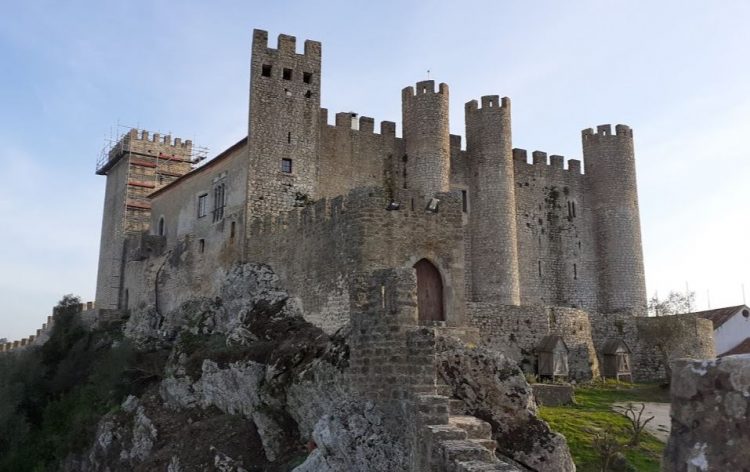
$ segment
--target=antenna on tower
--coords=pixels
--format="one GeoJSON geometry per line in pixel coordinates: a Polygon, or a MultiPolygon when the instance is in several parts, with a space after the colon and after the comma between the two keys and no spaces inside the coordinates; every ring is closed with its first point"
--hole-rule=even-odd
{"type": "Polygon", "coordinates": [[[430,71],[428,68],[427,73],[427,78],[429,81],[430,77],[430,71]]]}

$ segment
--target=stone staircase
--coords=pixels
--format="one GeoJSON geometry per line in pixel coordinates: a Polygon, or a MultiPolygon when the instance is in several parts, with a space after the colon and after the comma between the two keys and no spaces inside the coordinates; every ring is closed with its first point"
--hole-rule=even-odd
{"type": "Polygon", "coordinates": [[[419,417],[421,428],[421,438],[419,454],[421,459],[420,470],[435,472],[488,472],[492,471],[511,472],[521,472],[519,469],[500,460],[495,455],[496,442],[491,438],[491,425],[475,417],[463,414],[463,403],[459,400],[450,399],[446,392],[447,386],[438,386],[438,395],[421,394],[417,397],[419,417]]]}

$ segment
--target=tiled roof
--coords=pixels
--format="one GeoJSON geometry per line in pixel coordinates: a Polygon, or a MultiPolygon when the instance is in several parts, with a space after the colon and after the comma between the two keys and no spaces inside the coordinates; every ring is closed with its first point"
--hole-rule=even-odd
{"type": "Polygon", "coordinates": [[[723,357],[731,355],[746,354],[750,353],[750,338],[746,338],[746,339],[736,346],[728,351],[719,355],[719,357],[723,357]]]}
{"type": "Polygon", "coordinates": [[[744,308],[744,309],[748,309],[748,307],[744,305],[739,305],[737,306],[727,307],[691,313],[689,313],[712,321],[714,329],[716,329],[722,325],[727,321],[735,314],[744,308]]]}

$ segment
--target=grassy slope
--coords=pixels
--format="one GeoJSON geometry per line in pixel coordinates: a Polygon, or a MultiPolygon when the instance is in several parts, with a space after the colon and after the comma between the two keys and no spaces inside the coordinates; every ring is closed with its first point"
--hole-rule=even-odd
{"type": "MultiPolygon", "coordinates": [[[[598,455],[592,447],[592,440],[595,433],[608,427],[612,427],[620,443],[625,445],[630,441],[629,421],[623,416],[611,410],[611,404],[618,402],[669,402],[668,390],[656,385],[606,383],[602,384],[582,386],[576,389],[576,405],[560,407],[540,407],[540,415],[553,429],[566,437],[579,472],[591,472],[600,470],[598,455]]],[[[660,459],[665,445],[649,434],[643,432],[640,447],[623,447],[623,453],[639,472],[660,471],[660,459]]]]}

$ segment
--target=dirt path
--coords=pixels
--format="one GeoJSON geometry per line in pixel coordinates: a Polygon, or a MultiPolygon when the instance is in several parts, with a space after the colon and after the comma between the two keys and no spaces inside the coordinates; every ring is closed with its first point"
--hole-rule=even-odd
{"type": "MultiPolygon", "coordinates": [[[[655,417],[646,425],[645,430],[654,436],[659,440],[666,443],[669,437],[671,425],[670,410],[670,403],[658,403],[644,402],[646,407],[642,416],[643,420],[653,416],[655,417]]],[[[624,414],[629,404],[626,402],[612,404],[612,409],[617,412],[624,414]]],[[[641,407],[641,402],[633,402],[637,414],[641,407]]]]}

